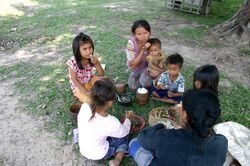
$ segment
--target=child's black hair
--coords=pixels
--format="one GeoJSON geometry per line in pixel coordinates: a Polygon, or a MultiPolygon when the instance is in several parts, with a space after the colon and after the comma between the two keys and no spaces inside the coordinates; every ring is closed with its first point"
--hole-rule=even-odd
{"type": "Polygon", "coordinates": [[[92,88],[91,93],[91,103],[92,115],[90,119],[90,120],[94,117],[96,110],[97,107],[101,106],[105,106],[105,104],[109,101],[113,101],[115,96],[115,89],[113,84],[110,80],[106,79],[102,79],[95,82],[92,88]]]}
{"type": "MultiPolygon", "coordinates": [[[[94,52],[94,45],[92,39],[87,35],[83,33],[79,33],[73,40],[72,44],[72,48],[75,59],[76,59],[77,65],[79,68],[79,69],[83,70],[84,68],[81,63],[81,57],[82,59],[80,52],[80,47],[83,43],[84,44],[88,43],[92,45],[93,50],[94,52]]],[[[92,67],[95,64],[91,63],[90,59],[89,58],[89,62],[92,67]]]]}
{"type": "Polygon", "coordinates": [[[193,78],[193,87],[195,90],[195,81],[200,81],[201,85],[201,88],[205,88],[210,90],[217,94],[218,96],[218,92],[219,76],[219,72],[216,66],[214,65],[210,65],[209,64],[201,66],[195,70],[193,78]]]}
{"type": "Polygon", "coordinates": [[[208,137],[210,133],[209,133],[211,129],[220,116],[221,112],[219,100],[216,94],[209,90],[205,89],[197,89],[199,90],[192,89],[194,90],[189,90],[184,93],[183,102],[183,109],[186,111],[187,115],[188,124],[187,125],[197,134],[198,138],[202,139],[208,137]]]}
{"type": "Polygon", "coordinates": [[[183,57],[179,54],[178,53],[174,53],[174,54],[168,56],[166,60],[166,65],[172,64],[179,65],[180,68],[182,68],[182,64],[183,66],[184,61],[183,57]]]}
{"type": "Polygon", "coordinates": [[[151,44],[150,48],[152,45],[159,45],[159,48],[161,48],[161,41],[157,38],[151,38],[147,41],[151,44]]]}
{"type": "Polygon", "coordinates": [[[151,32],[151,29],[149,23],[145,20],[141,19],[143,20],[138,20],[134,22],[131,28],[132,33],[135,34],[135,30],[140,27],[146,28],[145,29],[149,32],[151,32]]]}

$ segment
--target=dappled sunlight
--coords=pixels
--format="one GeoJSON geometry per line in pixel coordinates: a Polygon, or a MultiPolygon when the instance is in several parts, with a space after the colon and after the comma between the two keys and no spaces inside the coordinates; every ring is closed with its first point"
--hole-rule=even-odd
{"type": "Polygon", "coordinates": [[[30,62],[34,61],[47,59],[50,58],[57,56],[56,53],[56,49],[52,49],[45,47],[38,47],[40,48],[32,47],[26,47],[21,49],[20,49],[16,51],[16,52],[11,55],[8,56],[8,58],[4,58],[0,59],[0,65],[3,66],[7,66],[17,62],[30,62]]]}
{"type": "Polygon", "coordinates": [[[50,76],[45,76],[39,79],[42,81],[46,81],[51,80],[52,77],[50,76]]]}
{"type": "Polygon", "coordinates": [[[31,0],[0,0],[0,16],[9,16],[7,15],[21,16],[25,14],[24,11],[19,10],[16,6],[18,5],[29,6],[36,6],[38,3],[31,0]]]}
{"type": "Polygon", "coordinates": [[[69,38],[70,37],[71,39],[72,35],[73,34],[65,33],[67,34],[63,34],[56,37],[54,41],[55,43],[59,43],[66,38],[69,38]]]}
{"type": "Polygon", "coordinates": [[[137,9],[137,6],[132,4],[136,3],[132,1],[127,2],[127,1],[125,2],[119,2],[109,3],[102,6],[105,8],[110,9],[116,11],[125,11],[123,12],[133,11],[137,9]],[[131,5],[126,5],[129,3],[131,5]]]}

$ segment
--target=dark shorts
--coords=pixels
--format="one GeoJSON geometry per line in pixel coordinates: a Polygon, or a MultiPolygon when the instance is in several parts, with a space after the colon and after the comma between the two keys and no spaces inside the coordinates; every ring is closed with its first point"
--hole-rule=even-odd
{"type": "Polygon", "coordinates": [[[128,144],[129,140],[128,139],[128,135],[122,138],[120,138],[108,137],[107,140],[109,143],[109,147],[108,151],[103,159],[104,159],[104,160],[109,158],[112,157],[115,153],[119,152],[123,152],[126,154],[124,155],[129,154],[128,149],[128,144]]]}
{"type": "Polygon", "coordinates": [[[171,99],[179,103],[181,100],[182,102],[183,96],[173,97],[169,97],[168,94],[168,90],[157,89],[153,86],[152,85],[150,90],[152,94],[153,92],[157,93],[160,97],[161,98],[162,98],[166,97],[171,99]]]}

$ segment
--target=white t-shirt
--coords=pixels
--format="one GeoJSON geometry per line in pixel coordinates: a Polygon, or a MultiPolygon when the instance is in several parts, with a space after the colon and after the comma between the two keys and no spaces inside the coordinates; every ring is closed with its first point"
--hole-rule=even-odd
{"type": "Polygon", "coordinates": [[[106,154],[109,148],[109,144],[106,138],[110,136],[111,137],[121,138],[124,137],[129,134],[131,123],[129,119],[126,119],[122,125],[119,120],[115,117],[111,115],[104,117],[97,113],[96,112],[94,117],[90,120],[91,115],[92,117],[92,112],[90,107],[87,103],[83,103],[81,107],[80,111],[78,115],[78,125],[79,141],[79,145],[81,154],[89,159],[96,160],[102,159],[106,154]]]}

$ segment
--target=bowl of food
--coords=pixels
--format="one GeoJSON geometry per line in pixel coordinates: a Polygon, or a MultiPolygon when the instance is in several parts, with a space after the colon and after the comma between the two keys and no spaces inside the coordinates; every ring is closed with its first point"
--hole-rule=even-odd
{"type": "Polygon", "coordinates": [[[130,106],[132,104],[133,98],[132,96],[128,95],[120,95],[116,94],[116,100],[117,100],[119,104],[126,106],[130,106]]]}
{"type": "MultiPolygon", "coordinates": [[[[131,131],[139,131],[145,127],[145,121],[143,117],[138,115],[134,115],[132,119],[130,120],[131,122],[131,131]]],[[[123,118],[122,116],[121,122],[123,123],[125,119],[125,115],[123,118]]]]}

